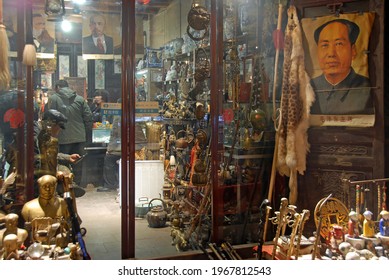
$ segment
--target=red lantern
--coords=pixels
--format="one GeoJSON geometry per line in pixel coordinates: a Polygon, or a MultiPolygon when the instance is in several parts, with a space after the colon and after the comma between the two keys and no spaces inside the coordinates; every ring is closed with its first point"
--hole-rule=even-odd
{"type": "Polygon", "coordinates": [[[150,3],[150,0],[137,0],[138,3],[142,5],[146,5],[150,3]]]}

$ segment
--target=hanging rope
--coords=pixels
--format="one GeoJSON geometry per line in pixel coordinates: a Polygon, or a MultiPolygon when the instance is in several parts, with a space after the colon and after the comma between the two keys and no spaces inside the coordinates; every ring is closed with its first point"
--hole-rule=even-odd
{"type": "Polygon", "coordinates": [[[8,52],[9,50],[9,43],[6,31],[6,28],[3,22],[3,0],[0,0],[0,91],[6,90],[10,89],[9,88],[11,77],[9,70],[8,52]]]}

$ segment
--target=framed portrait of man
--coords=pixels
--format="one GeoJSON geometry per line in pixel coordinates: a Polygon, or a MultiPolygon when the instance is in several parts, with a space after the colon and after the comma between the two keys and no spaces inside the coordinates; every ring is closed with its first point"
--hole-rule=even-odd
{"type": "Polygon", "coordinates": [[[82,51],[84,59],[114,59],[114,46],[120,43],[119,29],[114,26],[120,26],[120,14],[106,13],[92,11],[87,13],[83,16],[82,33],[82,51]]]}
{"type": "Polygon", "coordinates": [[[55,58],[55,22],[47,21],[47,17],[43,10],[33,9],[32,22],[32,32],[34,44],[36,48],[37,59],[51,59],[55,58]]]}
{"type": "Polygon", "coordinates": [[[374,108],[372,86],[369,76],[368,56],[370,35],[375,16],[375,13],[356,13],[354,14],[341,14],[337,16],[326,16],[315,18],[306,18],[301,20],[305,53],[305,63],[307,72],[311,79],[311,84],[315,93],[315,100],[311,107],[311,117],[313,125],[346,126],[374,126],[374,108]]]}

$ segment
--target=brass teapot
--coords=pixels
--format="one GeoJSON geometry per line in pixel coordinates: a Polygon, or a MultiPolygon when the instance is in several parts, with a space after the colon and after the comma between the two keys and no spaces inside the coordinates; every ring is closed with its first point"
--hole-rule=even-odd
{"type": "Polygon", "coordinates": [[[194,168],[193,166],[194,172],[192,176],[192,184],[196,186],[203,186],[207,184],[208,175],[206,172],[207,167],[205,161],[199,158],[197,158],[194,163],[194,168]]]}
{"type": "Polygon", "coordinates": [[[149,225],[149,227],[156,228],[160,228],[165,226],[166,225],[167,217],[167,213],[165,209],[166,207],[165,202],[161,199],[157,198],[153,198],[149,203],[149,211],[146,215],[146,218],[149,225]],[[160,205],[154,206],[151,210],[150,208],[151,206],[153,201],[156,201],[154,200],[159,200],[163,203],[160,205]]]}

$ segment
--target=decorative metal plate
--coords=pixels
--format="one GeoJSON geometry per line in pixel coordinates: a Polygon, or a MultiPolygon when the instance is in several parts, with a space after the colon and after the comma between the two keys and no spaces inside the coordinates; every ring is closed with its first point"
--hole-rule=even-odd
{"type": "Polygon", "coordinates": [[[317,227],[319,223],[319,217],[322,217],[322,224],[320,234],[323,238],[328,238],[329,232],[333,229],[333,225],[338,225],[343,227],[347,229],[349,216],[348,218],[349,211],[347,207],[338,199],[330,197],[324,204],[321,209],[321,213],[319,213],[320,206],[326,198],[321,199],[317,204],[314,211],[314,218],[316,226],[317,227]]]}

